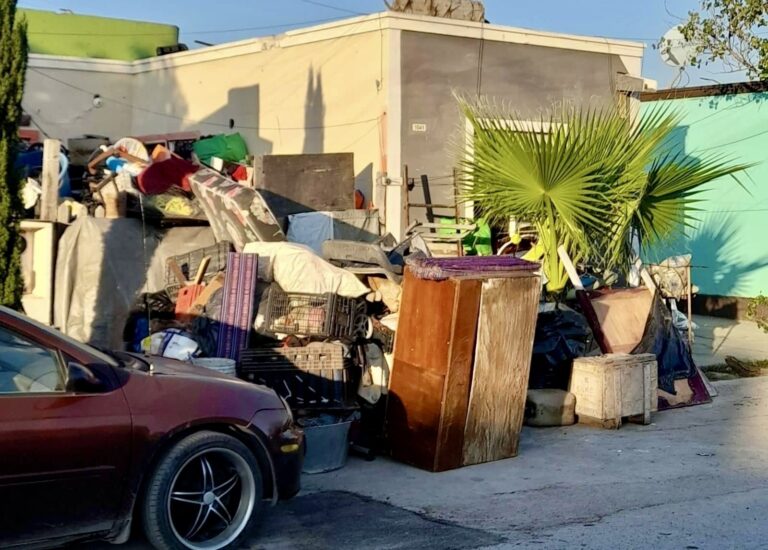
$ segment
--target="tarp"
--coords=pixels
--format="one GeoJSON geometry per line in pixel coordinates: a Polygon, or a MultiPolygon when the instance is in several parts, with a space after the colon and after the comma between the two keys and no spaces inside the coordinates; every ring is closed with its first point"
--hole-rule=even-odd
{"type": "Polygon", "coordinates": [[[327,240],[345,240],[363,242],[375,242],[380,236],[380,227],[378,211],[354,210],[347,210],[343,211],[323,212],[311,212],[296,214],[288,216],[287,241],[306,245],[314,250],[318,255],[322,255],[322,244],[327,240]]]}
{"type": "Polygon", "coordinates": [[[142,228],[141,221],[130,219],[99,219],[84,217],[79,219],[65,231],[59,243],[55,282],[54,323],[65,334],[92,345],[114,349],[122,349],[124,328],[135,300],[143,292],[155,292],[165,289],[165,262],[168,257],[213,244],[214,238],[209,228],[176,228],[161,232],[150,227],[142,228]]]}
{"type": "Polygon", "coordinates": [[[193,144],[193,150],[202,163],[209,165],[212,157],[217,157],[229,162],[239,162],[245,160],[248,154],[246,143],[239,133],[228,135],[216,135],[209,138],[200,139],[193,144]]]}
{"type": "Polygon", "coordinates": [[[275,282],[286,292],[318,294],[334,293],[344,297],[357,298],[369,292],[368,288],[353,274],[348,271],[335,267],[318,256],[309,248],[303,245],[291,243],[271,243],[256,242],[247,244],[244,248],[244,253],[259,254],[259,280],[263,282],[275,282]]]}

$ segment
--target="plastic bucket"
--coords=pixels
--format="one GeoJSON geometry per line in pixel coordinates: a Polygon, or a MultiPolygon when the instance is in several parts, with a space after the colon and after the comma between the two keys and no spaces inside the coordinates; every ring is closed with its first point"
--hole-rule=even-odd
{"type": "Polygon", "coordinates": [[[347,460],[349,444],[348,438],[351,421],[344,421],[338,423],[316,426],[307,426],[303,428],[306,442],[306,453],[302,472],[308,474],[318,474],[337,470],[344,467],[347,460]]]}
{"type": "Polygon", "coordinates": [[[221,358],[192,358],[192,364],[212,370],[226,375],[236,376],[236,361],[231,359],[221,358]]]}

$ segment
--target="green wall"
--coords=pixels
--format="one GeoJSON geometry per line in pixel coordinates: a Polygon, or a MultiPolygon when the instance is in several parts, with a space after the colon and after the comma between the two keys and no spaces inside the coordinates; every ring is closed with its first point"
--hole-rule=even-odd
{"type": "Polygon", "coordinates": [[[179,27],[160,24],[73,14],[24,9],[18,9],[28,20],[28,31],[31,53],[77,57],[113,59],[130,61],[156,56],[156,47],[172,45],[178,42],[179,27]]]}
{"type": "Polygon", "coordinates": [[[756,163],[740,179],[746,189],[732,178],[724,178],[709,185],[697,207],[701,210],[693,214],[699,220],[682,235],[649,254],[647,260],[654,261],[673,254],[692,253],[695,266],[692,277],[701,294],[727,296],[750,297],[768,293],[768,93],[737,94],[643,102],[642,111],[662,106],[671,108],[683,118],[673,138],[673,146],[694,157],[714,153],[740,163],[756,163]]]}

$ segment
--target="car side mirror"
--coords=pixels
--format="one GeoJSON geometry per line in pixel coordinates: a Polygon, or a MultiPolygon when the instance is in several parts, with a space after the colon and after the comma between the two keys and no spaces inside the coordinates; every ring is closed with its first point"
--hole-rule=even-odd
{"type": "Polygon", "coordinates": [[[67,378],[65,388],[66,392],[77,393],[100,393],[106,390],[106,384],[89,368],[79,363],[71,362],[67,366],[67,378]]]}

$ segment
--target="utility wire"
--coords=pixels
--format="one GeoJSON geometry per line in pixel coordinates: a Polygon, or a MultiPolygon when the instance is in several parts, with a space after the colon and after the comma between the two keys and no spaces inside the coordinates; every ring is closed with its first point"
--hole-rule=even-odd
{"type": "MultiPolygon", "coordinates": [[[[194,124],[207,125],[228,128],[230,127],[228,123],[209,122],[201,120],[191,119],[172,114],[155,111],[141,107],[131,103],[99,94],[104,99],[123,106],[153,115],[165,117],[194,124]]],[[[355,126],[377,121],[378,117],[363,120],[317,126],[293,127],[274,127],[237,125],[238,128],[258,131],[265,130],[279,131],[286,130],[316,130],[332,128],[355,126]]],[[[80,87],[47,74],[37,69],[31,68],[29,70],[49,79],[71,88],[92,96],[98,93],[80,87]]]]}
{"type": "Polygon", "coordinates": [[[345,13],[357,15],[370,15],[370,13],[361,12],[355,11],[325,3],[314,0],[298,0],[304,3],[342,12],[345,13]]]}

